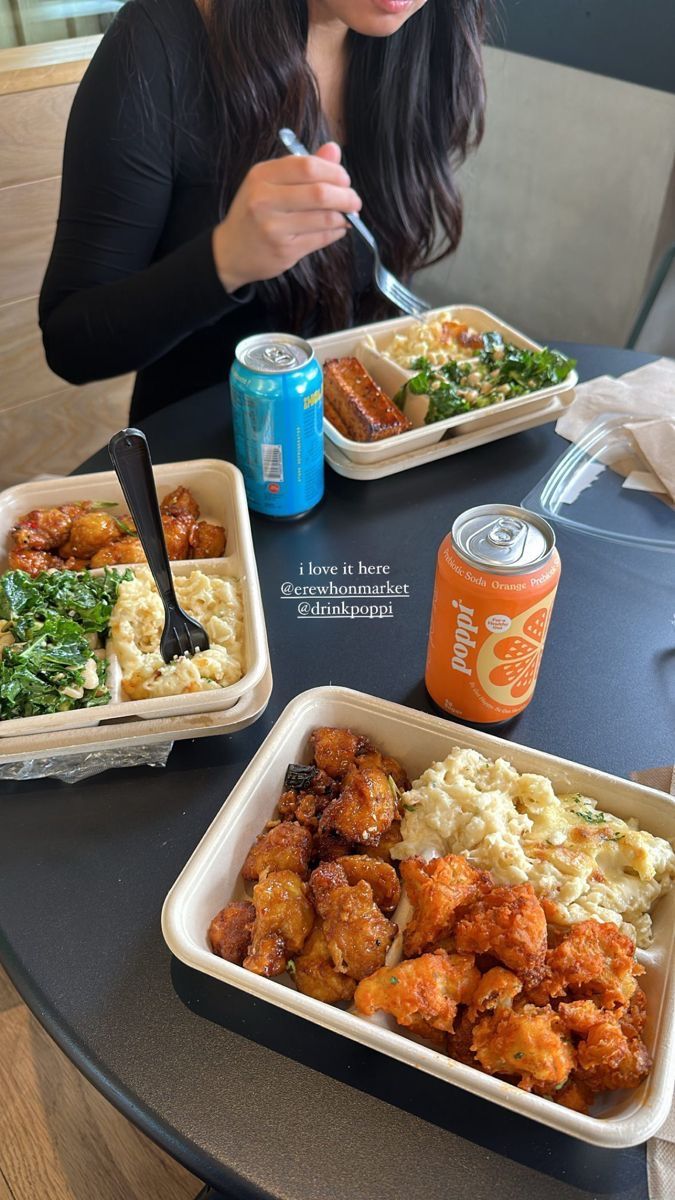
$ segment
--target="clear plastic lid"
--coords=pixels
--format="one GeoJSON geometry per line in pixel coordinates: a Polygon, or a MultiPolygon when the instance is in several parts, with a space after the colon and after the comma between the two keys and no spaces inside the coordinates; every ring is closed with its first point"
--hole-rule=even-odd
{"type": "Polygon", "coordinates": [[[579,441],[568,449],[547,474],[522,501],[524,507],[562,526],[597,537],[651,550],[675,552],[675,509],[651,492],[623,486],[631,471],[645,471],[645,464],[625,426],[627,414],[609,414],[593,422],[579,441]]]}

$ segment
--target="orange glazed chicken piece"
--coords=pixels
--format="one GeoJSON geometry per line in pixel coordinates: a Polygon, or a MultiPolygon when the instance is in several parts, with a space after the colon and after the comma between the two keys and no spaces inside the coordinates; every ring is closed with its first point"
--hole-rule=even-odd
{"type": "Polygon", "coordinates": [[[253,902],[255,909],[255,918],[250,949],[243,966],[257,974],[269,977],[285,972],[288,960],[302,949],[313,925],[314,913],[309,899],[306,885],[297,873],[288,870],[268,871],[253,888],[253,902]]]}
{"type": "Polygon", "coordinates": [[[42,551],[55,550],[67,540],[71,526],[71,517],[60,508],[38,508],[20,517],[12,532],[12,537],[15,545],[19,550],[30,551],[42,551]]]}
{"type": "Polygon", "coordinates": [[[424,1036],[425,1027],[448,1032],[452,1030],[458,1005],[469,1002],[480,979],[473,955],[449,954],[442,949],[412,960],[402,961],[394,966],[381,968],[358,984],[355,995],[355,1003],[358,1010],[368,1016],[379,1010],[390,1013],[399,1024],[410,1028],[424,1036]]]}
{"type": "Polygon", "coordinates": [[[413,916],[403,932],[405,957],[412,957],[435,947],[452,932],[458,909],[474,902],[487,891],[492,881],[489,874],[478,869],[462,856],[450,855],[426,861],[419,856],[401,861],[401,875],[408,898],[413,908],[413,916]]]}
{"type": "Polygon", "coordinates": [[[312,848],[312,835],[310,831],[296,822],[281,822],[260,835],[249,851],[242,870],[242,875],[245,880],[257,880],[265,870],[287,870],[295,872],[303,879],[307,879],[309,872],[309,864],[312,848]]]}
{"type": "Polygon", "coordinates": [[[547,926],[544,912],[531,884],[496,887],[469,907],[458,920],[455,927],[455,938],[458,951],[491,955],[519,976],[524,983],[534,985],[539,982],[544,972],[547,947],[547,926]]]}
{"type": "Polygon", "coordinates": [[[398,928],[381,913],[374,900],[371,886],[364,879],[350,887],[344,869],[336,862],[327,862],[319,865],[312,873],[309,886],[316,909],[322,919],[324,931],[333,964],[337,971],[359,981],[383,965],[388,950],[398,928]]]}
{"type": "Polygon", "coordinates": [[[341,779],[355,763],[357,755],[374,749],[367,738],[348,729],[325,727],[318,727],[312,734],[310,739],[316,765],[333,779],[341,779]]]}
{"type": "Polygon", "coordinates": [[[391,865],[365,855],[356,854],[340,857],[336,860],[344,871],[349,884],[353,885],[363,879],[370,884],[375,902],[382,912],[388,915],[394,911],[400,901],[401,889],[396,871],[391,865]]]}
{"type": "Polygon", "coordinates": [[[125,536],[119,540],[104,546],[92,556],[90,566],[93,568],[134,563],[141,563],[147,561],[139,538],[131,536],[125,536]]]}
{"type": "Polygon", "coordinates": [[[289,962],[288,969],[300,992],[331,1004],[352,999],[356,985],[355,979],[335,970],[322,921],[317,919],[300,955],[295,959],[294,963],[289,962]]]}
{"type": "Polygon", "coordinates": [[[190,518],[190,525],[200,517],[199,505],[189,489],[179,486],[164,497],[160,504],[160,513],[190,518]]]}
{"type": "Polygon", "coordinates": [[[384,833],[391,825],[397,813],[397,805],[387,776],[379,767],[365,767],[361,768],[351,767],[345,777],[339,796],[330,802],[322,814],[319,825],[319,831],[335,834],[347,841],[363,845],[376,844],[384,833]]]}
{"type": "Polygon", "coordinates": [[[8,564],[10,569],[23,571],[30,575],[36,575],[43,571],[54,569],[63,569],[64,565],[63,560],[57,555],[44,551],[13,548],[8,552],[8,564]]]}
{"type": "Polygon", "coordinates": [[[99,550],[111,542],[118,540],[123,535],[120,525],[113,516],[105,512],[91,511],[75,518],[72,522],[68,539],[64,539],[61,551],[63,557],[72,556],[89,560],[99,550]]]}
{"type": "Polygon", "coordinates": [[[193,525],[189,535],[190,557],[193,559],[222,557],[225,553],[226,537],[225,530],[222,526],[202,521],[193,525]]]}
{"type": "Polygon", "coordinates": [[[241,965],[248,951],[255,917],[255,909],[252,903],[244,901],[230,903],[216,915],[209,926],[208,937],[213,952],[228,961],[241,965]]]}

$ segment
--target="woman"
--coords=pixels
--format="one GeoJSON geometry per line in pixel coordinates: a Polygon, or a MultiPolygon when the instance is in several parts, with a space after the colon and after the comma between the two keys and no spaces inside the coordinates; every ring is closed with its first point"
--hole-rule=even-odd
{"type": "Polygon", "coordinates": [[[47,357],[53,371],[76,384],[138,371],[130,417],[134,421],[179,398],[225,378],[238,340],[250,334],[273,329],[310,335],[387,314],[373,288],[371,255],[350,235],[344,213],[360,210],[378,237],[385,264],[405,277],[429,260],[440,230],[439,258],[454,249],[461,233],[461,207],[453,169],[481,134],[484,96],[480,54],[483,0],[133,0],[121,10],[93,58],[75,97],[66,139],[60,213],[53,250],[40,298],[40,320],[47,357]],[[316,154],[306,159],[286,155],[277,136],[288,125],[316,154]],[[347,175],[336,141],[346,146],[347,175]]]}

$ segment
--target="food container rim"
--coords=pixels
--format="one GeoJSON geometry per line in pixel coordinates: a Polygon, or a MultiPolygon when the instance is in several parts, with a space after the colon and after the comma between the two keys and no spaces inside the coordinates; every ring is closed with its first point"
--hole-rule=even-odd
{"type": "Polygon", "coordinates": [[[616,1149],[637,1145],[655,1133],[669,1114],[675,1077],[675,981],[673,969],[673,928],[664,970],[664,984],[648,1099],[644,1099],[636,1112],[600,1118],[576,1112],[498,1080],[360,1017],[303,995],[219,958],[195,942],[187,926],[186,910],[209,866],[222,855],[228,831],[256,794],[257,783],[271,761],[283,748],[286,738],[308,721],[308,727],[321,722],[316,714],[322,703],[341,703],[353,712],[345,718],[348,724],[356,724],[360,712],[403,720],[414,727],[445,733],[451,743],[472,746],[485,754],[530,759],[535,771],[582,772],[596,791],[611,785],[648,808],[667,814],[675,832],[675,799],[637,783],[454,722],[348,688],[330,685],[310,689],[298,695],[287,705],[198,844],[167,895],[162,910],[162,932],[171,952],[190,966],[343,1035],[451,1082],[473,1093],[594,1145],[616,1149]]]}

